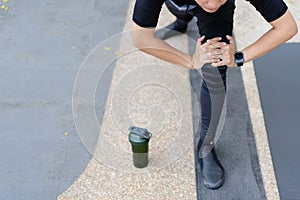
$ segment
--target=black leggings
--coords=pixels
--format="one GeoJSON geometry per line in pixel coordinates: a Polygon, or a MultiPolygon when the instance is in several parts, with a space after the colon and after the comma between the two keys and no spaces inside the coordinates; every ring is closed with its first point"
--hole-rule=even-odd
{"type": "MultiPolygon", "coordinates": [[[[201,70],[203,76],[203,80],[201,88],[200,96],[201,124],[199,125],[200,131],[200,139],[197,146],[197,152],[200,153],[202,146],[213,145],[216,132],[219,122],[226,94],[226,80],[227,66],[214,67],[210,64],[205,64],[201,70]]],[[[207,40],[208,39],[216,37],[222,37],[222,41],[228,42],[225,35],[232,35],[233,23],[233,15],[235,7],[234,0],[229,0],[214,13],[206,13],[200,6],[192,7],[185,5],[187,7],[181,6],[180,10],[178,7],[174,6],[174,2],[167,0],[166,4],[170,11],[178,18],[183,20],[190,21],[193,16],[197,17],[197,24],[200,36],[205,35],[207,40]]]]}
{"type": "Polygon", "coordinates": [[[201,147],[208,146],[214,146],[214,140],[219,121],[223,107],[226,93],[226,77],[227,67],[225,66],[216,68],[211,66],[210,64],[205,64],[201,70],[203,77],[203,81],[201,86],[200,99],[201,120],[201,124],[199,124],[200,132],[200,140],[197,146],[197,152],[200,152],[201,147]]]}

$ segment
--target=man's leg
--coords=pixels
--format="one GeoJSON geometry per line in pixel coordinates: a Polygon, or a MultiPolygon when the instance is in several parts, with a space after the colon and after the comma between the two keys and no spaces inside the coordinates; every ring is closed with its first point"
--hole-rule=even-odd
{"type": "Polygon", "coordinates": [[[201,139],[199,144],[199,151],[201,146],[212,146],[214,143],[215,133],[216,133],[224,103],[226,92],[226,77],[227,67],[225,66],[216,68],[211,66],[209,63],[202,68],[203,82],[201,88],[200,100],[201,112],[201,128],[200,133],[201,139]]]}
{"type": "Polygon", "coordinates": [[[166,0],[165,4],[171,13],[176,16],[176,20],[167,26],[162,29],[160,29],[155,32],[155,36],[163,40],[179,34],[182,33],[186,32],[188,25],[188,23],[192,20],[193,16],[194,15],[188,14],[189,9],[191,9],[191,7],[187,5],[179,6],[175,4],[172,0],[166,0]]]}
{"type": "MultiPolygon", "coordinates": [[[[197,147],[202,179],[205,186],[211,189],[216,189],[222,186],[224,179],[224,169],[216,154],[214,146],[216,132],[222,111],[226,92],[226,78],[227,66],[218,67],[214,67],[207,63],[202,69],[203,81],[200,100],[201,110],[200,140],[197,147]]],[[[206,36],[205,40],[217,37],[222,37],[223,41],[229,43],[225,35],[232,35],[233,23],[233,15],[235,7],[234,0],[228,0],[217,12],[208,14],[201,8],[195,10],[195,15],[198,20],[197,25],[201,36],[206,36]]]]}
{"type": "Polygon", "coordinates": [[[217,128],[219,122],[223,107],[226,93],[226,74],[227,68],[226,66],[217,68],[212,67],[209,63],[202,68],[203,82],[201,88],[200,98],[201,114],[201,121],[200,140],[198,144],[197,149],[199,160],[201,167],[202,179],[205,186],[211,189],[217,189],[223,184],[224,180],[224,169],[222,165],[218,159],[214,149],[214,141],[217,128]]]}

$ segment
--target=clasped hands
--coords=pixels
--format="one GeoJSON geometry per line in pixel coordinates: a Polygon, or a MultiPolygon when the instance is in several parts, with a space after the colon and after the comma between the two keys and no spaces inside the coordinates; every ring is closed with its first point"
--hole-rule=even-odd
{"type": "Polygon", "coordinates": [[[192,57],[193,68],[197,69],[201,69],[204,65],[204,64],[209,63],[214,67],[222,66],[226,65],[230,67],[236,66],[236,63],[234,61],[234,54],[236,51],[236,49],[233,37],[228,35],[225,37],[229,40],[229,44],[225,43],[226,42],[221,42],[222,38],[221,37],[217,37],[207,40],[203,45],[202,42],[204,40],[205,36],[200,37],[197,41],[195,51],[192,57]]]}

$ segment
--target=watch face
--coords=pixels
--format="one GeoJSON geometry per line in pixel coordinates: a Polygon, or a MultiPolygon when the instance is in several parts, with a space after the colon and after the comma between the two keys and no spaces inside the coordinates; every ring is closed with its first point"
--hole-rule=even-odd
{"type": "Polygon", "coordinates": [[[242,52],[237,52],[234,54],[235,60],[235,62],[238,66],[242,66],[244,62],[244,57],[242,52]]]}
{"type": "Polygon", "coordinates": [[[243,53],[239,52],[237,52],[236,55],[236,59],[239,60],[243,59],[243,53]]]}

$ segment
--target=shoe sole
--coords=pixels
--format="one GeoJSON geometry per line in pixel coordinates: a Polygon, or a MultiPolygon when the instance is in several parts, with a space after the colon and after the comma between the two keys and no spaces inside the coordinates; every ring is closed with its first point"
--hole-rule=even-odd
{"type": "Polygon", "coordinates": [[[200,177],[202,181],[204,186],[209,189],[214,190],[218,189],[224,184],[225,180],[225,171],[224,173],[224,177],[223,175],[222,179],[220,179],[217,183],[213,184],[210,183],[205,180],[201,172],[200,173],[200,177]]]}
{"type": "Polygon", "coordinates": [[[203,185],[208,188],[213,190],[218,189],[222,186],[225,180],[225,177],[224,177],[215,184],[211,185],[213,184],[209,183],[201,176],[201,180],[203,181],[203,185]]]}

